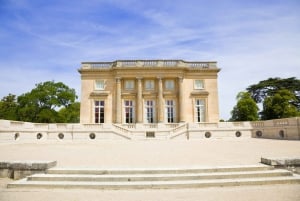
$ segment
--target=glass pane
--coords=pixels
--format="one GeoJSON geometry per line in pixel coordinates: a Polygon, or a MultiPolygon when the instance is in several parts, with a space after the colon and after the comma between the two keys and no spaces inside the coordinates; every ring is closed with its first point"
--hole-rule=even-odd
{"type": "Polygon", "coordinates": [[[98,89],[103,90],[104,88],[104,80],[99,80],[97,81],[96,82],[96,89],[98,89]]]}
{"type": "Polygon", "coordinates": [[[203,89],[204,88],[203,84],[203,80],[195,80],[195,89],[203,89]]]}

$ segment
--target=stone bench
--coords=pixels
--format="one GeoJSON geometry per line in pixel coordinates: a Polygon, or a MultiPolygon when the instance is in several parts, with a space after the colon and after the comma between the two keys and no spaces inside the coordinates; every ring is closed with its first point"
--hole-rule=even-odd
{"type": "Polygon", "coordinates": [[[261,157],[261,163],[268,165],[274,166],[276,168],[284,168],[294,172],[300,174],[300,157],[277,157],[279,158],[271,157],[261,157]]]}
{"type": "Polygon", "coordinates": [[[33,174],[38,173],[45,173],[48,169],[56,166],[57,162],[55,161],[0,161],[0,177],[3,178],[7,177],[9,178],[16,179],[20,179],[33,174]]]}

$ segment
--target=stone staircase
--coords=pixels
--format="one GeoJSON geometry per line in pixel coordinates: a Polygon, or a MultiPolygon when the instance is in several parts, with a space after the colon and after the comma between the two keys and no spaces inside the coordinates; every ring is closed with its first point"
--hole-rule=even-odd
{"type": "Polygon", "coordinates": [[[157,169],[89,169],[85,168],[77,169],[53,168],[48,170],[46,174],[36,174],[9,184],[8,183],[8,188],[75,188],[98,189],[158,189],[181,188],[191,188],[214,187],[230,186],[251,185],[284,184],[296,183],[300,184],[300,176],[283,169],[274,169],[272,166],[260,165],[246,166],[206,167],[197,168],[157,169]]]}

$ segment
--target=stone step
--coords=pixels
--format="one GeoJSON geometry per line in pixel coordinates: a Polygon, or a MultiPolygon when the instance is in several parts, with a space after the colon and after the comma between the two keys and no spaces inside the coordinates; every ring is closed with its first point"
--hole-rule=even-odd
{"type": "Polygon", "coordinates": [[[117,175],[105,175],[77,174],[37,174],[28,177],[28,181],[75,181],[82,182],[86,181],[93,182],[128,182],[151,181],[169,181],[192,180],[197,180],[220,179],[248,178],[269,177],[273,177],[292,176],[292,172],[285,170],[266,170],[262,171],[255,171],[233,172],[223,172],[201,173],[194,173],[172,174],[133,174],[125,175],[127,174],[117,175]]]}
{"type": "Polygon", "coordinates": [[[118,175],[126,174],[124,175],[133,174],[174,174],[195,173],[199,173],[222,172],[230,172],[253,171],[259,171],[270,170],[274,168],[272,166],[262,165],[240,165],[238,166],[233,166],[211,167],[204,167],[182,168],[167,168],[145,169],[141,168],[131,169],[105,169],[83,168],[54,168],[47,170],[48,175],[49,174],[80,174],[103,175],[111,175],[109,174],[118,175]]]}
{"type": "Polygon", "coordinates": [[[89,182],[67,181],[28,181],[27,179],[23,179],[10,184],[8,184],[8,188],[14,188],[18,187],[25,188],[67,188],[106,189],[159,189],[182,188],[192,188],[215,187],[231,186],[252,185],[257,185],[280,184],[285,184],[300,183],[300,179],[299,176],[286,176],[284,177],[273,177],[251,178],[223,179],[197,180],[171,181],[152,181],[130,182],[89,182]]]}

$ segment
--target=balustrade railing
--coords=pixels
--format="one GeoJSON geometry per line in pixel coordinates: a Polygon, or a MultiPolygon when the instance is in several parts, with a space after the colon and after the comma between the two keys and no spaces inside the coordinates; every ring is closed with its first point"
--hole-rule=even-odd
{"type": "Polygon", "coordinates": [[[178,63],[178,61],[172,60],[167,60],[163,62],[163,65],[168,67],[172,67],[177,65],[178,63]]]}
{"type": "Polygon", "coordinates": [[[257,121],[259,122],[251,122],[251,125],[254,127],[264,127],[264,122],[257,121]]]}
{"type": "Polygon", "coordinates": [[[159,126],[156,124],[151,123],[149,124],[143,124],[143,127],[146,128],[153,128],[151,129],[156,128],[159,126]]]}
{"type": "Polygon", "coordinates": [[[158,65],[158,61],[156,60],[146,60],[148,61],[143,61],[143,66],[152,66],[150,67],[154,66],[157,66],[158,65]]]}
{"type": "Polygon", "coordinates": [[[123,133],[127,134],[131,132],[130,131],[126,129],[121,126],[114,124],[113,123],[113,127],[118,130],[122,132],[123,133]]]}
{"type": "Polygon", "coordinates": [[[207,127],[214,128],[218,128],[218,123],[210,123],[207,122],[203,123],[197,123],[198,127],[207,127]]]}
{"type": "Polygon", "coordinates": [[[91,63],[91,68],[101,68],[99,69],[104,68],[110,68],[112,66],[113,62],[100,62],[98,63],[91,63]]]}
{"type": "Polygon", "coordinates": [[[191,62],[180,60],[115,60],[117,61],[109,62],[82,62],[82,69],[107,69],[115,67],[183,67],[195,69],[217,68],[216,63],[217,62],[191,62]]]}
{"type": "Polygon", "coordinates": [[[90,129],[94,130],[103,129],[103,124],[83,124],[84,129],[90,129]]]}
{"type": "Polygon", "coordinates": [[[209,68],[209,63],[197,62],[189,62],[188,65],[193,68],[200,68],[198,67],[203,68],[209,68]]]}
{"type": "Polygon", "coordinates": [[[175,128],[179,126],[179,124],[177,123],[169,123],[165,124],[165,127],[168,128],[175,128]]]}
{"type": "Polygon", "coordinates": [[[289,123],[288,119],[281,119],[277,120],[273,120],[274,124],[274,126],[288,126],[289,124],[289,123]]]}
{"type": "Polygon", "coordinates": [[[187,124],[186,123],[182,125],[180,125],[178,126],[173,129],[173,133],[179,132],[185,130],[187,130],[187,124]]]}

